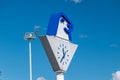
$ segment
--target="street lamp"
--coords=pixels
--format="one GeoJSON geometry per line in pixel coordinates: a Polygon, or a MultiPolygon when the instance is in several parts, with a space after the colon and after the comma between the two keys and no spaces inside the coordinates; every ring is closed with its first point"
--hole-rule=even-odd
{"type": "Polygon", "coordinates": [[[34,32],[27,32],[25,33],[24,34],[24,39],[27,40],[28,40],[29,44],[29,60],[30,72],[30,80],[32,80],[32,54],[31,45],[31,41],[35,39],[36,37],[36,33],[34,32]]]}

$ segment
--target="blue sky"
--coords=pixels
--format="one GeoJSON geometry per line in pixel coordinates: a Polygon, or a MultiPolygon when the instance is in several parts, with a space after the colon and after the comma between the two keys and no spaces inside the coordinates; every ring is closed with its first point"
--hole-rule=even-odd
{"type": "MultiPolygon", "coordinates": [[[[34,26],[39,26],[40,34],[41,35],[45,35],[50,16],[51,14],[60,12],[64,12],[69,18],[74,25],[74,29],[72,33],[72,38],[73,38],[72,42],[78,44],[79,46],[71,63],[68,70],[65,74],[65,80],[116,80],[120,80],[120,46],[120,1],[118,0],[64,0],[0,0],[0,69],[2,72],[1,76],[2,80],[29,80],[29,67],[28,46],[28,42],[23,39],[23,35],[22,34],[23,32],[27,32],[34,31],[34,26]],[[116,76],[119,77],[119,79],[116,78],[116,76]]],[[[46,79],[47,80],[55,80],[56,75],[55,74],[52,70],[52,68],[50,64],[43,48],[39,39],[38,38],[32,42],[32,47],[33,69],[33,80],[37,80],[38,77],[42,77],[46,79]]]]}

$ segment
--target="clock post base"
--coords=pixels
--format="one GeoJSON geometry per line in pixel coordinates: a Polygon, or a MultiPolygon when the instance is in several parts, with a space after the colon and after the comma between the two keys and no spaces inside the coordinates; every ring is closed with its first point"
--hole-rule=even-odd
{"type": "Polygon", "coordinates": [[[56,74],[56,80],[64,80],[64,73],[58,72],[56,74]]]}

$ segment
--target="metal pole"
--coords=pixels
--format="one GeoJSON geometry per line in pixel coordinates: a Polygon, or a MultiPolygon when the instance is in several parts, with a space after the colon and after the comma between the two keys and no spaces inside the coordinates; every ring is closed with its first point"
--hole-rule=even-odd
{"type": "Polygon", "coordinates": [[[25,33],[24,34],[24,39],[27,40],[28,40],[29,48],[29,65],[30,75],[29,73],[30,77],[30,80],[32,80],[32,51],[31,46],[32,48],[31,43],[31,41],[35,39],[36,37],[36,33],[34,32],[27,32],[25,33]]]}
{"type": "Polygon", "coordinates": [[[32,80],[32,56],[31,45],[31,41],[29,39],[29,60],[30,72],[30,80],[32,80]]]}
{"type": "Polygon", "coordinates": [[[57,72],[56,79],[57,80],[64,80],[64,73],[57,72]]]}

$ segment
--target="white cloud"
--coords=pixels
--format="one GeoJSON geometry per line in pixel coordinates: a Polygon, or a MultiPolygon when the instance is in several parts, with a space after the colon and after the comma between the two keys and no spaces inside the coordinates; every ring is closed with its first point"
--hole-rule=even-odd
{"type": "Polygon", "coordinates": [[[35,25],[34,28],[35,29],[39,29],[41,27],[39,25],[35,25]]]}
{"type": "Polygon", "coordinates": [[[47,30],[46,26],[45,28],[44,26],[43,30],[47,30]]]}
{"type": "Polygon", "coordinates": [[[118,48],[119,46],[120,45],[113,43],[115,44],[110,44],[109,47],[114,48],[118,48]]]}
{"type": "Polygon", "coordinates": [[[115,73],[112,73],[112,80],[120,80],[120,71],[116,71],[115,73]]]}
{"type": "Polygon", "coordinates": [[[34,28],[34,30],[38,30],[38,29],[42,30],[46,30],[47,28],[46,27],[42,27],[38,25],[35,25],[34,28]]]}
{"type": "Polygon", "coordinates": [[[80,36],[78,37],[83,38],[88,38],[88,35],[84,34],[80,34],[80,36]]]}
{"type": "Polygon", "coordinates": [[[76,4],[81,2],[81,0],[70,0],[75,3],[76,3],[76,4]]]}
{"type": "Polygon", "coordinates": [[[34,27],[34,31],[38,32],[36,33],[40,35],[40,34],[44,34],[42,33],[44,32],[48,29],[46,27],[42,27],[38,25],[35,25],[34,27]]]}
{"type": "Polygon", "coordinates": [[[68,0],[65,0],[66,3],[68,0]]]}
{"type": "Polygon", "coordinates": [[[65,2],[69,2],[70,1],[75,3],[76,4],[80,3],[82,1],[80,0],[65,0],[65,2]]]}
{"type": "Polygon", "coordinates": [[[43,77],[38,77],[37,80],[47,80],[43,77]]]}

